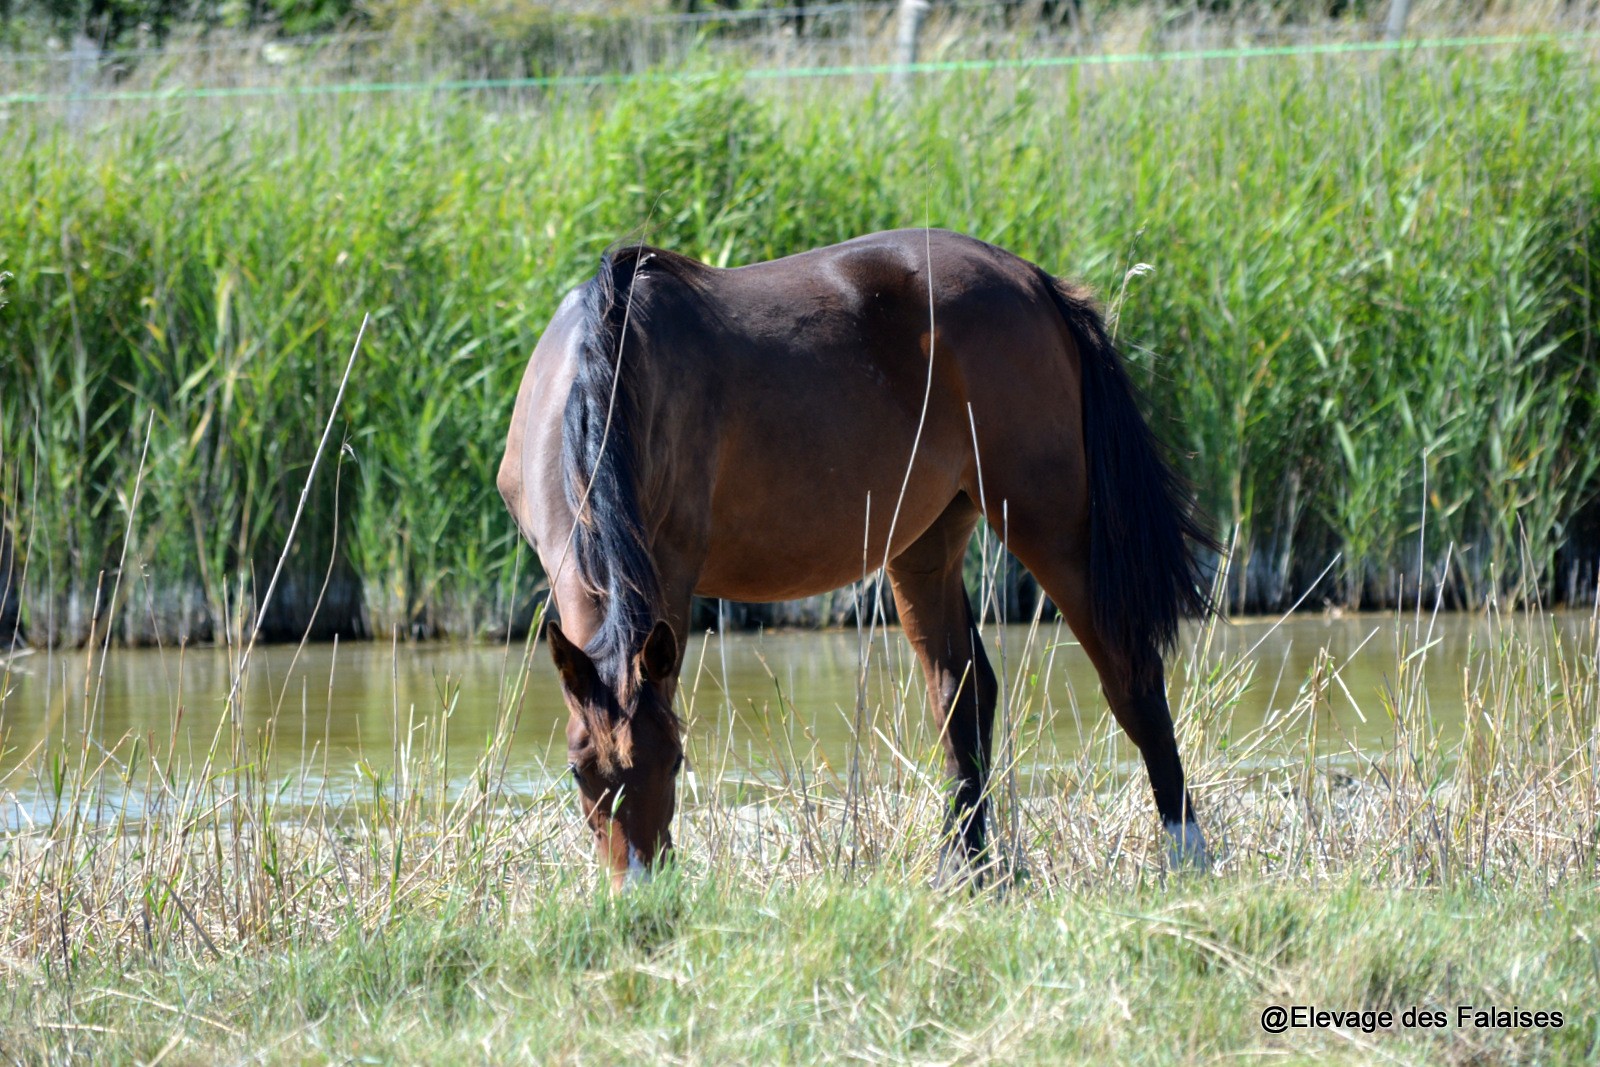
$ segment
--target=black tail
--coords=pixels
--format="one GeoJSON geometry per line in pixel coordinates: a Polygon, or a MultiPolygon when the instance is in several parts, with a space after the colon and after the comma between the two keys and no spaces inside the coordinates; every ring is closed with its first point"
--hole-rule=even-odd
{"type": "Polygon", "coordinates": [[[641,504],[641,484],[648,484],[647,452],[640,438],[641,406],[650,399],[640,394],[646,334],[660,334],[670,323],[656,320],[666,292],[693,290],[698,263],[684,256],[637,244],[617,246],[606,252],[594,277],[582,287],[582,319],[577,328],[577,366],[563,415],[562,438],[563,481],[567,502],[577,521],[573,542],[575,567],[586,585],[605,599],[605,616],[585,649],[594,659],[634,654],[641,650],[655,623],[665,617],[660,583],[641,504]],[[668,277],[680,284],[662,285],[668,277]]]}
{"type": "Polygon", "coordinates": [[[582,288],[583,313],[576,370],[563,415],[563,477],[566,500],[577,522],[574,534],[574,562],[584,583],[604,598],[605,614],[587,649],[591,656],[616,656],[638,651],[660,613],[659,579],[650,551],[639,499],[640,446],[637,437],[637,374],[622,365],[624,360],[637,360],[643,306],[634,306],[634,285],[651,253],[640,247],[622,247],[606,252],[594,277],[582,288]]]}
{"type": "Polygon", "coordinates": [[[1192,490],[1166,459],[1165,449],[1139,411],[1137,390],[1091,299],[1053,277],[1047,281],[1080,356],[1084,435],[1088,458],[1090,490],[1090,575],[1094,620],[1100,638],[1118,660],[1125,677],[1134,678],[1155,665],[1157,656],[1175,644],[1179,617],[1215,611],[1205,585],[1196,550],[1221,551],[1196,514],[1192,490]]]}

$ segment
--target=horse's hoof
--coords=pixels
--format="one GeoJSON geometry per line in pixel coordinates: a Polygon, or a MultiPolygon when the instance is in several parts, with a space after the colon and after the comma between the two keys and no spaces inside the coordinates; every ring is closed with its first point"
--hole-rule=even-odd
{"type": "Polygon", "coordinates": [[[935,889],[979,891],[983,888],[993,865],[981,855],[977,856],[969,855],[963,850],[949,850],[942,853],[932,883],[935,889]]]}
{"type": "Polygon", "coordinates": [[[1193,821],[1181,822],[1169,822],[1164,825],[1170,838],[1167,856],[1169,869],[1173,871],[1203,873],[1210,870],[1211,858],[1204,836],[1198,824],[1193,821]]]}

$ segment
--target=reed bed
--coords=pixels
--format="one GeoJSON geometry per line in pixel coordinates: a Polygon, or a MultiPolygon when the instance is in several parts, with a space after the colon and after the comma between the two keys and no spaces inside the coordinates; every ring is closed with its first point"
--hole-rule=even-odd
{"type": "MultiPolygon", "coordinates": [[[[526,626],[535,574],[517,572],[516,537],[491,483],[525,357],[556,303],[615,239],[640,237],[727,265],[776,256],[890,226],[936,224],[974,233],[1119,297],[1119,333],[1156,416],[1221,529],[1239,536],[1230,605],[1253,609],[1285,607],[1336,552],[1342,563],[1317,599],[1370,607],[1395,604],[1442,582],[1450,605],[1587,599],[1594,587],[1596,257],[1600,122],[1591,57],[1578,46],[1407,55],[1198,62],[1133,69],[946,75],[898,98],[873,80],[756,82],[713,71],[592,90],[90,105],[71,116],[18,106],[0,116],[0,270],[8,274],[0,317],[0,533],[27,578],[21,625],[34,642],[81,643],[108,608],[100,577],[115,569],[148,422],[147,515],[130,550],[117,641],[221,640],[235,612],[248,612],[285,540],[287,523],[348,338],[365,312],[374,318],[340,426],[340,478],[319,483],[267,628],[273,636],[493,634],[526,626]],[[1412,552],[1420,524],[1437,553],[1412,552]]],[[[791,617],[838,620],[815,605],[791,617]]]]}

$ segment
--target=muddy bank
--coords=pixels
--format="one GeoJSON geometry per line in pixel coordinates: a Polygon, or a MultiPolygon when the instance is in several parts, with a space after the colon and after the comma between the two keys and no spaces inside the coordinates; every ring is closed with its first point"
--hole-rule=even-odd
{"type": "MultiPolygon", "coordinates": [[[[101,588],[38,589],[32,573],[23,589],[21,563],[10,542],[0,533],[0,651],[14,642],[72,648],[103,637],[109,623],[113,643],[129,647],[219,644],[247,632],[256,612],[256,590],[264,591],[272,575],[264,570],[251,581],[235,581],[225,595],[212,595],[194,578],[165,583],[156,575],[133,573],[119,590],[115,612],[106,610],[115,574],[106,575],[101,588]]],[[[260,642],[399,640],[403,641],[523,639],[549,592],[542,578],[529,579],[515,595],[502,591],[469,594],[397,589],[370,582],[342,559],[331,572],[286,570],[260,624],[260,642]]],[[[888,581],[874,577],[819,596],[772,603],[748,603],[695,597],[689,626],[693,633],[846,629],[876,617],[889,625],[899,621],[888,581]]],[[[1223,606],[1229,615],[1275,614],[1300,599],[1302,611],[1319,612],[1342,604],[1334,575],[1297,561],[1287,574],[1272,567],[1266,553],[1245,562],[1223,591],[1223,606]]],[[[1027,624],[1036,616],[1053,620],[1056,608],[1025,569],[1012,558],[1005,567],[969,573],[967,584],[973,607],[986,621],[1027,624]]],[[[1555,563],[1549,606],[1585,607],[1595,603],[1597,587],[1596,553],[1578,548],[1576,536],[1555,563]]],[[[1416,562],[1368,577],[1361,608],[1382,611],[1416,600],[1419,584],[1416,562]]],[[[1478,607],[1461,594],[1460,579],[1440,585],[1441,566],[1428,561],[1420,585],[1426,604],[1438,597],[1446,610],[1478,607]]]]}

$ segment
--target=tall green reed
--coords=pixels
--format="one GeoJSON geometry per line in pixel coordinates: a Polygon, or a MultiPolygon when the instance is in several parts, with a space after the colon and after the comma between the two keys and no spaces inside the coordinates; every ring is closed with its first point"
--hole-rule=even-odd
{"type": "Polygon", "coordinates": [[[16,164],[0,172],[0,268],[16,276],[0,320],[0,425],[16,476],[3,489],[30,573],[27,625],[39,638],[83,639],[122,527],[144,418],[155,413],[149,468],[150,515],[131,554],[147,605],[122,614],[122,638],[212,637],[277,554],[348,333],[367,311],[374,317],[343,421],[341,478],[318,488],[272,630],[298,635],[338,550],[319,632],[433,634],[496,631],[526,609],[528,579],[513,580],[516,537],[491,485],[525,357],[556,303],[612,240],[645,238],[726,265],[789,253],[884,227],[931,224],[969,231],[1115,295],[1135,262],[1118,329],[1159,429],[1181,452],[1206,508],[1240,545],[1229,602],[1249,609],[1287,604],[1336,553],[1342,561],[1326,597],[1351,605],[1388,604],[1443,575],[1452,603],[1478,604],[1528,588],[1546,596],[1562,584],[1555,557],[1596,486],[1592,287],[1600,177],[1594,79],[1581,58],[1547,48],[1500,55],[1198,64],[1138,71],[952,75],[905,101],[869,83],[748,87],[732,73],[582,92],[226,106],[191,103],[106,112],[86,131],[32,112],[7,119],[16,164]]]}

